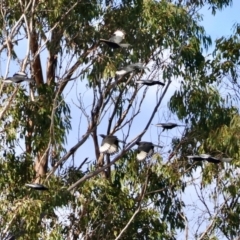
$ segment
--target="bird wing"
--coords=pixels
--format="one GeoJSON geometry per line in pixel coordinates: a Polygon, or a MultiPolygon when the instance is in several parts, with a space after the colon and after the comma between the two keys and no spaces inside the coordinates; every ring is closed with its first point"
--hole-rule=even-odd
{"type": "Polygon", "coordinates": [[[152,149],[151,148],[147,155],[147,158],[149,158],[154,154],[154,150],[152,149]]]}
{"type": "Polygon", "coordinates": [[[188,158],[193,160],[194,161],[201,161],[205,160],[201,157],[196,155],[192,156],[187,156],[188,158]]]}
{"type": "Polygon", "coordinates": [[[110,144],[105,142],[106,143],[104,143],[100,146],[99,151],[102,153],[106,153],[109,149],[111,146],[110,144]]]}
{"type": "Polygon", "coordinates": [[[109,47],[114,48],[120,48],[120,45],[117,43],[109,40],[103,39],[101,39],[98,41],[106,43],[109,47]]]}
{"type": "Polygon", "coordinates": [[[143,151],[140,151],[137,155],[136,157],[138,161],[142,161],[146,159],[147,157],[147,152],[143,151]]]}
{"type": "Polygon", "coordinates": [[[5,79],[3,79],[3,82],[8,83],[20,83],[24,81],[31,82],[35,80],[30,78],[24,78],[19,76],[15,76],[13,77],[9,77],[5,79]]]}
{"type": "Polygon", "coordinates": [[[118,45],[122,48],[126,48],[131,46],[131,44],[125,43],[121,43],[118,45]]]}
{"type": "Polygon", "coordinates": [[[5,83],[13,83],[12,77],[8,77],[8,78],[1,80],[5,83]]]}
{"type": "Polygon", "coordinates": [[[120,75],[118,76],[124,75],[128,73],[126,70],[122,69],[116,71],[116,75],[120,75]]]}
{"type": "Polygon", "coordinates": [[[164,124],[162,123],[158,123],[156,124],[155,125],[155,126],[162,127],[164,127],[164,124]]]}
{"type": "Polygon", "coordinates": [[[154,147],[163,148],[163,146],[155,144],[152,144],[154,147]]]}
{"type": "Polygon", "coordinates": [[[223,161],[221,162],[231,162],[233,158],[223,158],[219,160],[223,161]]]}
{"type": "Polygon", "coordinates": [[[166,84],[159,81],[150,81],[152,82],[148,81],[153,85],[157,85],[155,84],[163,86],[166,84]]]}
{"type": "Polygon", "coordinates": [[[17,78],[12,78],[12,82],[16,83],[20,83],[25,81],[27,82],[31,82],[34,80],[32,79],[27,78],[23,79],[17,78]]]}
{"type": "Polygon", "coordinates": [[[221,162],[219,159],[212,157],[210,157],[206,159],[207,162],[208,160],[208,162],[217,164],[221,162]]]}
{"type": "Polygon", "coordinates": [[[117,72],[116,70],[116,75],[121,75],[119,76],[124,75],[133,71],[134,71],[134,67],[133,69],[130,65],[128,66],[124,66],[126,67],[120,68],[117,72]]]}
{"type": "Polygon", "coordinates": [[[149,86],[156,85],[156,84],[164,86],[165,84],[159,81],[145,80],[138,80],[135,82],[140,83],[141,83],[141,84],[149,86]]]}
{"type": "Polygon", "coordinates": [[[147,67],[143,67],[143,63],[133,63],[135,64],[130,64],[129,66],[135,69],[143,69],[147,67]]]}
{"type": "Polygon", "coordinates": [[[113,36],[108,40],[111,42],[117,43],[118,44],[122,42],[123,38],[124,37],[118,36],[113,36]]]}
{"type": "Polygon", "coordinates": [[[16,83],[20,83],[26,80],[24,79],[17,79],[13,78],[12,81],[12,82],[16,83]]]}
{"type": "Polygon", "coordinates": [[[48,190],[48,188],[43,185],[39,184],[25,184],[25,186],[38,190],[48,190]]]}
{"type": "Polygon", "coordinates": [[[114,153],[118,152],[118,146],[114,144],[112,144],[108,150],[108,154],[114,154],[114,153]]]}
{"type": "Polygon", "coordinates": [[[211,157],[209,154],[200,154],[199,156],[204,159],[207,159],[211,157]]]}
{"type": "Polygon", "coordinates": [[[118,146],[116,144],[112,144],[108,143],[104,142],[106,143],[103,143],[101,147],[99,149],[101,153],[105,153],[112,154],[116,153],[118,150],[118,146]]]}
{"type": "Polygon", "coordinates": [[[7,77],[9,78],[2,80],[6,83],[20,83],[26,80],[24,79],[12,77],[7,77]]]}
{"type": "Polygon", "coordinates": [[[26,78],[27,78],[27,74],[23,72],[18,72],[14,74],[13,77],[19,78],[23,78],[21,79],[26,78]]]}

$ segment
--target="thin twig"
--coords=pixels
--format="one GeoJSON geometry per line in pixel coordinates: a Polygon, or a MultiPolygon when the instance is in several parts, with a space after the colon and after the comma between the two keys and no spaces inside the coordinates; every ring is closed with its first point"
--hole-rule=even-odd
{"type": "Polygon", "coordinates": [[[91,133],[95,128],[95,127],[91,128],[85,133],[85,134],[80,141],[67,152],[54,166],[53,168],[48,174],[46,178],[46,180],[57,170],[58,166],[59,166],[65,161],[72,155],[76,152],[79,147],[85,142],[91,133]]]}
{"type": "Polygon", "coordinates": [[[10,97],[8,102],[7,103],[4,107],[1,113],[0,114],[0,120],[1,118],[2,120],[3,116],[10,106],[10,105],[12,102],[14,98],[17,93],[18,90],[20,86],[19,84],[15,89],[13,93],[10,97]]]}
{"type": "Polygon", "coordinates": [[[88,179],[97,175],[101,172],[103,171],[112,165],[117,161],[130,149],[135,145],[135,143],[143,133],[141,133],[130,142],[128,143],[126,148],[122,150],[120,154],[115,157],[110,163],[104,166],[103,167],[96,170],[95,171],[88,174],[83,177],[69,187],[68,190],[70,191],[77,187],[79,184],[87,180],[88,179]]]}
{"type": "Polygon", "coordinates": [[[115,239],[115,240],[119,240],[120,239],[122,235],[126,230],[129,226],[135,217],[140,211],[141,209],[141,205],[143,198],[144,198],[147,186],[149,177],[149,170],[151,166],[150,164],[147,171],[147,176],[143,186],[142,189],[140,197],[138,204],[138,206],[131,218],[130,218],[128,222],[115,239]]]}

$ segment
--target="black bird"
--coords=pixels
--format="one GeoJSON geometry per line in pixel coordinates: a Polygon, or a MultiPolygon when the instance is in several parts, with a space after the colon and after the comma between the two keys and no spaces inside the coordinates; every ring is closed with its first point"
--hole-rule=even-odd
{"type": "Polygon", "coordinates": [[[216,158],[211,156],[212,155],[206,154],[200,154],[200,156],[202,159],[212,163],[220,163],[221,161],[220,160],[216,158]]]}
{"type": "Polygon", "coordinates": [[[221,162],[220,160],[211,156],[207,158],[206,161],[208,161],[208,162],[217,164],[221,162]]]}
{"type": "Polygon", "coordinates": [[[175,123],[169,123],[171,122],[167,123],[162,123],[154,124],[156,125],[154,126],[161,127],[165,130],[166,128],[168,130],[173,128],[181,126],[186,126],[184,125],[179,125],[175,123]]]}
{"type": "Polygon", "coordinates": [[[138,70],[139,70],[147,68],[142,66],[145,64],[141,63],[133,63],[135,64],[131,64],[123,67],[116,71],[116,75],[121,76],[122,76],[128,73],[138,70]]]}
{"type": "Polygon", "coordinates": [[[122,42],[122,41],[125,37],[125,32],[121,30],[116,30],[113,35],[109,40],[103,39],[101,39],[98,41],[106,43],[108,46],[115,49],[116,48],[126,48],[130,46],[130,44],[125,43],[125,44],[120,42],[122,42]]]}
{"type": "Polygon", "coordinates": [[[212,157],[211,155],[207,154],[199,154],[201,155],[188,156],[188,158],[192,159],[194,161],[208,161],[208,162],[217,164],[221,162],[218,158],[212,157]]]}
{"type": "Polygon", "coordinates": [[[229,162],[233,159],[231,158],[222,158],[212,157],[211,155],[207,154],[199,154],[201,155],[188,156],[188,158],[193,160],[194,161],[208,161],[208,162],[217,164],[221,162],[229,162]]]}
{"type": "Polygon", "coordinates": [[[32,82],[33,80],[34,79],[30,79],[28,78],[26,73],[20,71],[20,72],[15,73],[12,77],[9,77],[5,79],[3,79],[3,82],[8,83],[20,83],[24,81],[32,82]]]}
{"type": "Polygon", "coordinates": [[[137,80],[136,83],[145,85],[149,86],[156,85],[158,85],[156,84],[164,86],[166,84],[159,81],[145,80],[137,80]]]}
{"type": "Polygon", "coordinates": [[[197,155],[193,155],[191,156],[187,156],[188,158],[193,160],[194,161],[203,161],[204,160],[201,156],[197,155]]]}
{"type": "Polygon", "coordinates": [[[111,155],[116,153],[117,151],[118,153],[119,143],[119,142],[123,142],[123,143],[125,142],[120,140],[115,136],[111,135],[105,136],[107,135],[100,134],[99,137],[100,135],[103,139],[101,145],[101,147],[99,149],[101,153],[106,153],[111,155]]]}
{"type": "Polygon", "coordinates": [[[146,158],[150,158],[154,153],[154,147],[163,147],[161,146],[155,145],[151,142],[147,142],[144,141],[140,142],[136,142],[136,143],[138,146],[137,153],[138,151],[137,155],[137,159],[138,161],[142,161],[146,159],[146,158]]]}
{"type": "Polygon", "coordinates": [[[43,185],[34,183],[32,184],[25,184],[25,186],[32,188],[36,190],[41,190],[39,191],[48,190],[48,188],[43,185]]]}

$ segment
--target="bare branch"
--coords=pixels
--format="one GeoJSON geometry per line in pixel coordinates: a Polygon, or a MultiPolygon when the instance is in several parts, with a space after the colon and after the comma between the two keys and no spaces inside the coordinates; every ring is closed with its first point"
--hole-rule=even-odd
{"type": "MultiPolygon", "coordinates": [[[[24,12],[23,16],[25,23],[26,28],[27,30],[28,42],[27,46],[26,55],[23,61],[21,70],[22,70],[24,73],[27,65],[27,62],[29,57],[30,49],[30,44],[31,38],[29,26],[25,12],[24,12]]],[[[32,1],[29,1],[28,5],[29,4],[26,10],[31,6],[29,5],[33,2],[32,1]]],[[[22,6],[23,6],[22,2],[23,1],[19,0],[22,6]]]]}
{"type": "MultiPolygon", "coordinates": [[[[143,131],[143,135],[146,132],[150,125],[160,105],[169,87],[171,83],[171,80],[169,80],[160,98],[153,111],[150,118],[143,131]]],[[[142,136],[141,136],[139,140],[140,140],[142,136]]]]}
{"type": "Polygon", "coordinates": [[[95,176],[106,169],[112,165],[117,161],[130,149],[135,145],[135,143],[143,133],[143,132],[136,137],[130,142],[128,143],[126,148],[122,150],[120,154],[118,155],[108,164],[99,169],[98,169],[93,172],[86,175],[80,179],[75,183],[71,185],[68,189],[70,191],[77,187],[79,184],[85,181],[90,178],[95,176]]]}
{"type": "Polygon", "coordinates": [[[81,141],[80,141],[67,152],[69,153],[67,153],[55,164],[53,168],[48,174],[46,178],[46,180],[55,172],[58,167],[59,166],[65,161],[72,155],[76,152],[79,147],[85,142],[91,133],[95,128],[96,127],[93,127],[89,129],[83,136],[81,141]]]}
{"type": "Polygon", "coordinates": [[[150,165],[148,168],[147,175],[146,179],[142,188],[141,194],[139,198],[138,206],[131,218],[130,218],[128,222],[115,239],[116,240],[120,239],[122,235],[126,230],[134,219],[136,215],[140,212],[141,208],[141,203],[145,195],[146,190],[148,182],[149,177],[149,173],[150,165]]]}
{"type": "Polygon", "coordinates": [[[2,119],[6,111],[7,111],[11,104],[14,98],[17,93],[18,90],[20,86],[19,84],[15,89],[11,96],[10,96],[9,100],[5,106],[4,107],[1,113],[0,114],[0,119],[2,119]]]}

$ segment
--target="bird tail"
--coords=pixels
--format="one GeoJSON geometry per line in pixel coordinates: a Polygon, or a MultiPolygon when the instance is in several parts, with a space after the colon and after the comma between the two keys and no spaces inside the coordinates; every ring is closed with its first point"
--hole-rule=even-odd
{"type": "Polygon", "coordinates": [[[101,42],[107,43],[112,42],[106,39],[99,39],[99,42],[101,42]]]}
{"type": "Polygon", "coordinates": [[[120,47],[125,48],[127,48],[131,46],[131,45],[126,43],[122,43],[118,45],[120,45],[120,47]]]}
{"type": "Polygon", "coordinates": [[[12,80],[9,78],[5,79],[2,79],[2,82],[7,83],[12,83],[12,80]]]}
{"type": "Polygon", "coordinates": [[[155,147],[163,148],[163,146],[154,144],[152,145],[155,147]]]}
{"type": "Polygon", "coordinates": [[[165,83],[158,81],[158,84],[164,86],[165,86],[165,83]]]}
{"type": "Polygon", "coordinates": [[[35,80],[31,78],[27,78],[25,79],[24,80],[24,81],[31,82],[33,82],[35,80]]]}

